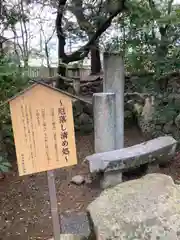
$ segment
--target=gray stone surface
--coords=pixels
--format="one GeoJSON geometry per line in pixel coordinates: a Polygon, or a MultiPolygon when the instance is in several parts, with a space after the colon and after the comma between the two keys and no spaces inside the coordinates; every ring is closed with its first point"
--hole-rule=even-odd
{"type": "Polygon", "coordinates": [[[159,164],[155,163],[157,162],[153,162],[149,164],[148,163],[148,167],[146,173],[148,174],[153,173],[157,173],[159,170],[159,164]]]}
{"type": "Polygon", "coordinates": [[[72,177],[71,182],[77,185],[80,185],[84,183],[85,181],[85,180],[84,176],[79,175],[75,175],[77,176],[72,177]]]}
{"type": "Polygon", "coordinates": [[[91,118],[88,114],[83,112],[83,113],[80,114],[79,119],[79,123],[82,124],[87,124],[92,123],[92,119],[91,118]]]}
{"type": "Polygon", "coordinates": [[[116,171],[104,172],[104,175],[100,182],[101,188],[105,189],[106,188],[114,186],[122,182],[122,172],[118,170],[116,171]]]}
{"type": "Polygon", "coordinates": [[[171,122],[168,122],[164,125],[164,129],[163,129],[166,134],[170,133],[172,129],[173,123],[173,121],[169,121],[171,122]]]}
{"type": "Polygon", "coordinates": [[[97,93],[93,95],[94,121],[94,148],[96,153],[101,152],[113,150],[115,149],[115,94],[113,93],[97,93]]]}
{"type": "Polygon", "coordinates": [[[114,53],[110,52],[112,53],[104,53],[104,75],[103,88],[103,92],[114,92],[115,94],[115,109],[116,113],[115,122],[116,126],[115,137],[115,149],[119,149],[124,147],[124,84],[125,80],[124,73],[124,65],[123,60],[120,53],[114,53]]]}
{"type": "Polygon", "coordinates": [[[98,239],[109,240],[119,239],[120,240],[180,240],[180,186],[175,185],[171,177],[161,174],[149,174],[140,179],[125,182],[107,190],[103,191],[101,195],[88,206],[88,211],[94,226],[94,230],[98,239]]]}
{"type": "Polygon", "coordinates": [[[78,78],[74,78],[73,81],[73,88],[75,92],[76,95],[79,95],[80,91],[80,79],[78,78]]]}
{"type": "Polygon", "coordinates": [[[158,161],[159,163],[166,162],[174,156],[177,144],[176,140],[170,136],[164,136],[149,141],[126,148],[121,149],[102,153],[97,153],[87,157],[86,158],[89,162],[90,173],[91,172],[106,171],[121,170],[138,167],[138,166],[155,161],[158,161]]]}
{"type": "Polygon", "coordinates": [[[176,125],[179,129],[180,127],[180,114],[176,117],[175,122],[176,125]]]}
{"type": "Polygon", "coordinates": [[[90,229],[88,219],[87,214],[83,212],[80,213],[76,212],[72,212],[69,214],[64,215],[66,214],[61,215],[61,219],[62,233],[74,234],[76,235],[88,237],[90,233],[90,229]]]}
{"type": "MultiPolygon", "coordinates": [[[[61,234],[59,240],[84,240],[87,239],[83,237],[78,235],[72,234],[61,234]]],[[[50,238],[52,239],[48,239],[50,240],[54,240],[54,238],[50,238]]]]}

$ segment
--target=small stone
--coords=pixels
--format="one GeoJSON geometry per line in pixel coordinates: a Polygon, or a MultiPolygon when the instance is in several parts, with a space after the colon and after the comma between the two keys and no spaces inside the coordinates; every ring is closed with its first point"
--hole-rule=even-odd
{"type": "Polygon", "coordinates": [[[93,122],[92,121],[92,120],[88,114],[86,113],[82,113],[79,117],[80,124],[85,124],[93,122]]]}
{"type": "Polygon", "coordinates": [[[93,116],[93,106],[94,105],[85,103],[83,109],[83,111],[84,113],[90,115],[88,116],[93,116]]]}
{"type": "Polygon", "coordinates": [[[73,104],[73,111],[74,117],[80,116],[83,112],[83,106],[81,102],[77,100],[77,102],[76,100],[73,104]]]}
{"type": "Polygon", "coordinates": [[[125,110],[124,114],[124,118],[127,119],[131,119],[132,117],[132,112],[129,110],[125,110]]]}
{"type": "Polygon", "coordinates": [[[85,183],[87,184],[91,184],[92,182],[92,177],[91,176],[87,176],[85,179],[85,183]]]}
{"type": "Polygon", "coordinates": [[[74,94],[74,92],[73,87],[68,87],[68,90],[67,91],[72,94],[74,94]]]}
{"type": "Polygon", "coordinates": [[[156,125],[155,128],[156,130],[160,131],[162,129],[162,125],[156,125]]]}
{"type": "Polygon", "coordinates": [[[79,185],[83,184],[85,182],[85,178],[84,177],[80,175],[77,175],[73,177],[71,181],[73,183],[79,185]]]}
{"type": "Polygon", "coordinates": [[[180,179],[176,179],[174,180],[175,184],[180,185],[180,179]]]}
{"type": "Polygon", "coordinates": [[[175,122],[176,125],[179,129],[180,127],[180,114],[176,117],[175,122]]]}
{"type": "Polygon", "coordinates": [[[166,134],[171,133],[173,125],[173,121],[171,120],[172,121],[168,122],[165,124],[163,129],[164,133],[168,133],[166,134]]]}
{"type": "Polygon", "coordinates": [[[174,103],[178,106],[179,105],[180,107],[180,98],[175,98],[175,99],[174,103]]]}
{"type": "Polygon", "coordinates": [[[75,125],[77,130],[81,130],[80,131],[85,133],[92,132],[93,128],[93,121],[92,117],[91,117],[87,114],[86,113],[82,113],[81,115],[76,118],[75,119],[75,125]]]}

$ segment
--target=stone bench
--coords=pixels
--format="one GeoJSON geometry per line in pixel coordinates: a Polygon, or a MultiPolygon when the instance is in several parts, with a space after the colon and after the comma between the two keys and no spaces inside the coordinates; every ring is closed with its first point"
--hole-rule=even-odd
{"type": "MultiPolygon", "coordinates": [[[[104,172],[103,181],[101,181],[102,187],[105,188],[110,186],[114,186],[122,181],[122,173],[130,169],[136,168],[142,165],[148,164],[150,170],[154,166],[156,167],[157,165],[166,163],[170,161],[174,156],[176,151],[177,141],[170,136],[164,136],[145,142],[129,147],[117,150],[110,151],[101,153],[97,153],[86,157],[86,159],[89,163],[89,168],[91,173],[98,172],[104,172]]],[[[152,172],[151,170],[148,172],[152,172]]]]}

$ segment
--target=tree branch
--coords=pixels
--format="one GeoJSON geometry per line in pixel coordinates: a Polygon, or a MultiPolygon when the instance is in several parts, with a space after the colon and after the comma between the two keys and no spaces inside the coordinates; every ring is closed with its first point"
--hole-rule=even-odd
{"type": "Polygon", "coordinates": [[[78,50],[73,53],[70,55],[66,55],[66,61],[67,63],[80,60],[87,56],[89,52],[90,48],[96,41],[106,29],[110,26],[112,21],[118,14],[122,12],[126,9],[125,5],[125,1],[127,0],[122,0],[119,4],[118,8],[112,13],[111,14],[100,26],[96,31],[94,34],[85,45],[78,50]]]}
{"type": "Polygon", "coordinates": [[[74,0],[72,5],[68,7],[68,11],[69,9],[75,16],[77,20],[78,24],[81,29],[82,30],[86,32],[88,36],[91,35],[94,30],[94,28],[92,24],[86,19],[83,13],[83,1],[81,0],[74,0]]]}
{"type": "MultiPolygon", "coordinates": [[[[61,39],[61,45],[62,43],[65,47],[65,36],[63,32],[62,25],[63,14],[67,0],[59,0],[57,12],[56,23],[56,27],[57,35],[58,39],[61,39]]],[[[60,48],[59,46],[59,51],[61,51],[60,55],[59,53],[58,55],[59,55],[65,59],[66,59],[66,55],[64,51],[64,48],[60,48]]]]}

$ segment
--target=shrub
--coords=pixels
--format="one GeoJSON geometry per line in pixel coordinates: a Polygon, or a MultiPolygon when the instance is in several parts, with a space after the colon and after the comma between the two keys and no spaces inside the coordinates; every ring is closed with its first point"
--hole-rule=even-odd
{"type": "Polygon", "coordinates": [[[9,168],[11,165],[9,161],[10,157],[15,152],[14,149],[13,133],[12,130],[11,121],[8,102],[6,105],[6,101],[10,98],[15,95],[20,91],[24,89],[28,84],[28,77],[24,76],[23,72],[16,64],[12,62],[12,60],[7,57],[0,57],[0,112],[0,172],[7,172],[9,168]]]}

